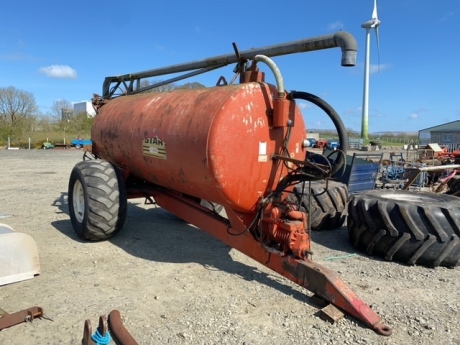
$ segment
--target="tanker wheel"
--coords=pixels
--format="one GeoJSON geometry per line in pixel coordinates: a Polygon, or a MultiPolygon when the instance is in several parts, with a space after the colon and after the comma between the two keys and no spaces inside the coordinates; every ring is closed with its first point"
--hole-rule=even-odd
{"type": "MultiPolygon", "coordinates": [[[[346,219],[348,199],[348,191],[347,186],[343,183],[329,180],[327,189],[324,193],[326,186],[326,181],[312,181],[311,184],[312,193],[311,198],[310,216],[311,230],[326,230],[337,229],[341,227],[346,219]]],[[[298,205],[300,201],[300,210],[308,214],[309,197],[308,192],[309,182],[297,184],[294,188],[293,193],[288,196],[288,201],[298,205]]]]}
{"type": "Polygon", "coordinates": [[[110,163],[100,160],[89,160],[80,162],[76,164],[71,173],[68,188],[68,198],[69,212],[73,228],[77,235],[82,239],[95,241],[107,239],[120,231],[125,221],[127,209],[127,197],[124,182],[119,174],[110,163]]]}
{"type": "Polygon", "coordinates": [[[361,192],[352,196],[348,209],[348,231],[350,240],[354,246],[370,255],[379,256],[390,261],[396,261],[411,265],[421,265],[431,267],[441,266],[452,267],[458,265],[460,257],[460,201],[457,197],[443,194],[402,190],[389,191],[374,190],[361,192]]]}
{"type": "Polygon", "coordinates": [[[458,196],[458,195],[460,191],[460,179],[458,178],[451,178],[447,183],[449,190],[446,194],[454,194],[458,196]]]}

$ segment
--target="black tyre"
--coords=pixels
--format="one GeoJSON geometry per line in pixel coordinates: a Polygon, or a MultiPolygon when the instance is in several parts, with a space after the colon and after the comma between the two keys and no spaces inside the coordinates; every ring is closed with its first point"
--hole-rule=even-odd
{"type": "Polygon", "coordinates": [[[460,198],[443,194],[402,190],[388,191],[374,190],[363,192],[353,195],[348,207],[348,217],[347,221],[349,237],[354,246],[370,255],[378,256],[390,261],[396,261],[412,265],[421,265],[431,267],[441,266],[452,267],[458,264],[460,257],[460,198]]]}
{"type": "Polygon", "coordinates": [[[458,197],[460,190],[460,179],[456,178],[451,178],[447,183],[449,189],[446,193],[446,194],[457,195],[458,197]]]}
{"type": "MultiPolygon", "coordinates": [[[[347,186],[341,182],[329,181],[327,190],[325,191],[326,185],[326,181],[313,181],[311,184],[312,193],[311,198],[310,216],[311,230],[328,230],[340,228],[346,219],[348,201],[349,200],[347,186]]],[[[298,205],[300,202],[300,209],[308,214],[309,197],[308,193],[309,183],[305,181],[305,184],[301,183],[297,184],[294,188],[293,193],[288,196],[288,201],[298,205]]]]}
{"type": "Polygon", "coordinates": [[[105,161],[99,160],[89,160],[80,162],[76,164],[71,173],[68,188],[68,198],[69,212],[73,228],[77,235],[82,239],[95,241],[107,239],[120,231],[126,218],[127,206],[127,197],[124,182],[121,177],[111,164],[105,161]]]}

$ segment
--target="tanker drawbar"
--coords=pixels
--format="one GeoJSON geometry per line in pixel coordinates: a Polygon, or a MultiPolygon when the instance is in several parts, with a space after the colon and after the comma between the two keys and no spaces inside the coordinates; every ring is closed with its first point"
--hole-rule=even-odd
{"type": "MultiPolygon", "coordinates": [[[[282,74],[271,57],[280,55],[339,47],[342,51],[341,65],[349,66],[355,65],[357,48],[355,39],[345,31],[334,34],[240,52],[234,43],[234,53],[193,62],[106,78],[103,85],[102,95],[94,95],[93,104],[97,112],[92,129],[92,153],[85,152],[84,159],[72,169],[68,189],[69,212],[73,227],[80,238],[95,241],[109,238],[121,230],[125,223],[128,199],[143,197],[149,203],[157,205],[309,290],[362,322],[380,334],[391,335],[391,329],[381,323],[379,316],[360,299],[335,273],[312,261],[310,229],[320,211],[290,197],[295,193],[306,200],[313,189],[311,182],[323,181],[323,194],[330,188],[337,188],[337,182],[329,183],[333,175],[345,167],[347,144],[347,133],[341,119],[330,105],[310,93],[286,90],[282,74]],[[310,150],[303,116],[295,101],[299,99],[318,105],[330,117],[338,132],[341,148],[329,156],[315,154],[310,150]],[[158,87],[235,63],[235,74],[229,83],[222,75],[215,86],[158,92],[158,87]],[[187,72],[181,76],[147,86],[143,79],[183,72],[187,72]],[[274,76],[275,86],[265,82],[265,74],[258,68],[265,65],[274,76]]],[[[341,205],[349,202],[345,184],[338,189],[346,192],[333,194],[343,198],[341,205]]]]}

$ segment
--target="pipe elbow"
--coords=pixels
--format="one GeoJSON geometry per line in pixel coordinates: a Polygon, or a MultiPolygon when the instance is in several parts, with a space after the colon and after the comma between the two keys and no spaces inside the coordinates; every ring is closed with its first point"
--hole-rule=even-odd
{"type": "Polygon", "coordinates": [[[357,48],[357,43],[354,37],[347,32],[341,31],[334,34],[334,40],[337,45],[341,48],[342,54],[341,65],[346,67],[351,66],[356,66],[357,48]]]}
{"type": "Polygon", "coordinates": [[[280,98],[284,98],[285,96],[285,90],[283,78],[279,69],[273,60],[268,57],[264,55],[257,55],[254,57],[254,61],[259,62],[259,61],[265,63],[271,70],[275,77],[276,83],[277,83],[278,93],[278,97],[280,98]]]}

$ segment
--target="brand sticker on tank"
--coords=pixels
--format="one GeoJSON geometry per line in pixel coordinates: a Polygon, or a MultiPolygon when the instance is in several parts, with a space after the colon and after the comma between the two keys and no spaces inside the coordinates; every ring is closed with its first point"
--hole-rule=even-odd
{"type": "Polygon", "coordinates": [[[166,154],[166,146],[164,140],[156,136],[152,138],[145,138],[143,141],[143,155],[148,156],[160,159],[167,159],[166,154]]]}
{"type": "Polygon", "coordinates": [[[267,152],[267,142],[259,142],[259,149],[258,162],[266,162],[268,161],[267,152]]]}

